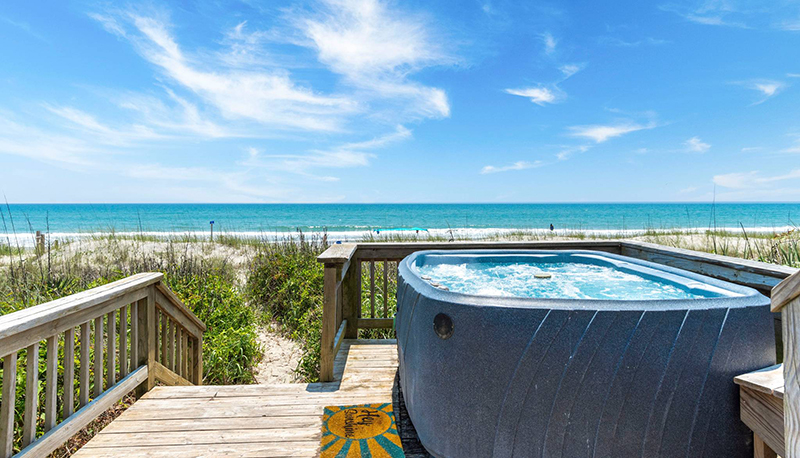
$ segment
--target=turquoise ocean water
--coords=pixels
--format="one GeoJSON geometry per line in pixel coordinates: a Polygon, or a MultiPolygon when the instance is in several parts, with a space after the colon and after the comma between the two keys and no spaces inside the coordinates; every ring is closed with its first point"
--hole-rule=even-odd
{"type": "Polygon", "coordinates": [[[580,231],[599,234],[643,231],[647,229],[669,230],[674,229],[704,230],[715,227],[739,230],[740,226],[756,231],[783,231],[800,224],[800,203],[726,203],[713,205],[709,203],[593,203],[589,204],[17,204],[3,209],[6,227],[0,227],[2,235],[14,233],[29,235],[32,230],[48,231],[55,236],[71,237],[94,232],[141,233],[151,234],[182,233],[203,234],[209,232],[209,222],[214,220],[214,231],[232,234],[278,236],[301,230],[305,232],[327,232],[329,237],[354,238],[374,230],[413,227],[427,228],[433,233],[446,232],[451,229],[462,236],[475,236],[511,230],[547,230],[552,223],[557,231],[580,231]],[[10,227],[12,217],[15,230],[10,227]]]}

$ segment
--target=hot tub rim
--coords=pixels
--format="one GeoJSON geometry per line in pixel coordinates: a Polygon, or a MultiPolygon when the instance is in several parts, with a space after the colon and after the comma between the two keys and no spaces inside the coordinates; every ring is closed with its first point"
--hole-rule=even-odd
{"type": "Polygon", "coordinates": [[[398,275],[419,293],[435,300],[461,305],[479,307],[541,308],[548,309],[619,311],[628,310],[701,310],[723,308],[738,308],[769,305],[769,298],[752,288],[679,268],[606,252],[590,250],[573,250],[467,249],[465,250],[423,250],[412,253],[398,263],[398,275]],[[421,277],[412,265],[419,257],[429,255],[445,255],[456,256],[460,254],[467,255],[515,254],[524,255],[538,254],[559,255],[570,254],[598,256],[625,262],[700,282],[739,294],[739,296],[726,296],[689,299],[611,300],[605,299],[559,298],[534,298],[499,296],[486,296],[467,294],[435,287],[421,277]]]}

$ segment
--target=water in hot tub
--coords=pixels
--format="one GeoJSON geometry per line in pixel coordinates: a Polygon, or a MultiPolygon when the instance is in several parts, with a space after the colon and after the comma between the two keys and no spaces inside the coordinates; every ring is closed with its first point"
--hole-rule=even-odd
{"type": "Polygon", "coordinates": [[[514,297],[627,300],[689,299],[713,297],[718,295],[712,293],[694,292],[667,281],[658,281],[623,271],[609,266],[569,262],[506,263],[490,262],[471,262],[459,264],[439,263],[417,266],[421,275],[455,292],[485,296],[510,296],[514,297]],[[549,273],[551,278],[537,278],[535,274],[549,273]]]}

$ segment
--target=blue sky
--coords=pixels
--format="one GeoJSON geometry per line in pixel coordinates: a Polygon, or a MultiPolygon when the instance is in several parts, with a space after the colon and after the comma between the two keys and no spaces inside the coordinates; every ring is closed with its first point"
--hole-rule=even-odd
{"type": "Polygon", "coordinates": [[[623,1],[577,2],[320,0],[310,2],[240,1],[154,3],[2,2],[0,15],[0,189],[10,202],[540,202],[711,201],[800,201],[800,1],[623,1]]]}

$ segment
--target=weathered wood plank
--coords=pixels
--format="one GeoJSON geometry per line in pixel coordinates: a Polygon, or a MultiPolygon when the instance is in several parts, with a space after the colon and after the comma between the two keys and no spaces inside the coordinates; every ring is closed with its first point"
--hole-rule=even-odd
{"type": "Polygon", "coordinates": [[[52,336],[47,339],[46,348],[46,375],[45,398],[45,423],[44,427],[45,433],[55,427],[56,420],[57,398],[58,360],[58,340],[57,336],[52,336]]]}
{"type": "Polygon", "coordinates": [[[643,242],[626,240],[619,242],[621,247],[621,254],[682,269],[720,279],[752,287],[766,294],[770,294],[770,290],[784,279],[798,271],[794,268],[731,257],[665,246],[643,242]]]}
{"type": "Polygon", "coordinates": [[[75,335],[74,328],[69,328],[64,335],[64,391],[62,403],[63,413],[64,418],[70,417],[74,410],[74,385],[75,375],[74,368],[75,362],[74,353],[75,335]]]}
{"type": "MultiPolygon", "coordinates": [[[[0,317],[0,340],[23,333],[44,323],[51,323],[62,318],[118,298],[132,291],[141,289],[151,284],[157,283],[163,279],[163,273],[144,273],[135,275],[92,289],[32,307],[0,317]]],[[[76,322],[75,326],[81,324],[76,322]]]]}
{"type": "Polygon", "coordinates": [[[17,353],[15,352],[3,357],[3,364],[2,403],[0,403],[0,452],[4,458],[12,456],[14,437],[14,419],[16,392],[17,362],[17,353]]]}
{"type": "Polygon", "coordinates": [[[94,362],[93,366],[94,372],[94,397],[97,398],[103,392],[103,376],[104,372],[103,351],[104,327],[103,316],[100,316],[94,319],[94,362]]]}
{"type": "Polygon", "coordinates": [[[320,348],[320,381],[329,381],[333,380],[334,339],[337,331],[336,315],[337,283],[340,266],[326,264],[323,275],[324,279],[323,290],[323,315],[320,348]]]}
{"type": "MultiPolygon", "coordinates": [[[[0,350],[15,348],[15,351],[26,347],[35,342],[43,340],[52,335],[63,333],[68,329],[77,327],[86,322],[120,307],[122,305],[137,300],[143,296],[144,292],[141,290],[135,290],[129,292],[122,296],[113,300],[99,304],[91,308],[82,310],[68,315],[53,321],[46,321],[35,327],[26,331],[0,339],[0,350]]],[[[1,323],[4,317],[0,317],[1,323]]]]}
{"type": "Polygon", "coordinates": [[[141,326],[139,316],[142,301],[141,300],[131,305],[130,331],[131,339],[131,359],[130,370],[133,370],[140,365],[140,328],[141,326]]]}
{"type": "MultiPolygon", "coordinates": [[[[319,440],[306,441],[262,442],[227,444],[202,444],[156,447],[128,447],[124,449],[126,458],[141,457],[187,458],[208,457],[240,457],[244,456],[266,458],[311,457],[318,456],[319,440]]],[[[78,452],[74,457],[113,458],[119,457],[120,449],[113,447],[102,447],[98,448],[85,449],[78,452]]]]}
{"type": "Polygon", "coordinates": [[[370,268],[369,267],[370,277],[370,318],[375,318],[375,261],[370,260],[369,264],[370,268]]]}
{"type": "MultiPolygon", "coordinates": [[[[781,309],[784,344],[784,408],[785,452],[790,456],[800,456],[800,298],[796,298],[781,309]]],[[[788,456],[776,449],[781,456],[788,456]]],[[[768,438],[761,436],[769,444],[768,438]]]]}
{"type": "Polygon", "coordinates": [[[769,394],[778,396],[782,398],[783,394],[782,389],[784,385],[783,364],[778,364],[766,368],[735,377],[734,382],[738,385],[769,394]]]}
{"type": "MultiPolygon", "coordinates": [[[[180,310],[180,313],[176,313],[174,318],[186,328],[193,332],[197,332],[199,334],[206,330],[206,325],[195,315],[191,311],[163,282],[155,283],[157,294],[157,299],[160,297],[166,298],[166,304],[161,305],[173,306],[178,310],[180,310]],[[188,319],[191,323],[184,323],[183,319],[188,319]]],[[[172,309],[168,307],[167,312],[171,313],[172,309]]]]}
{"type": "MultiPolygon", "coordinates": [[[[140,347],[142,351],[141,357],[147,361],[145,367],[152,367],[156,364],[157,338],[158,326],[157,322],[156,303],[155,304],[156,295],[155,286],[148,287],[148,293],[145,304],[140,302],[140,306],[143,305],[146,311],[146,317],[144,320],[144,326],[140,326],[140,334],[145,329],[147,330],[141,336],[142,342],[146,342],[145,350],[140,347]]],[[[145,389],[150,391],[155,385],[155,374],[149,371],[145,389]]]]}
{"type": "Polygon", "coordinates": [[[414,242],[386,243],[382,242],[358,243],[355,258],[363,261],[387,259],[392,260],[400,260],[417,251],[427,250],[494,249],[550,249],[554,250],[567,249],[573,250],[586,249],[620,254],[620,240],[581,240],[571,241],[483,241],[447,242],[414,242]]]}
{"type": "Polygon", "coordinates": [[[119,309],[120,312],[119,317],[119,355],[120,377],[123,378],[129,373],[128,349],[127,339],[128,331],[128,310],[127,304],[119,309]]]}
{"type": "Polygon", "coordinates": [[[126,394],[147,379],[147,367],[143,366],[130,374],[111,389],[105,391],[91,402],[77,411],[76,413],[59,424],[35,442],[21,451],[16,457],[37,457],[46,456],[52,452],[99,415],[117,402],[126,394]]]}
{"type": "Polygon", "coordinates": [[[187,379],[187,380],[191,380],[191,377],[189,373],[189,367],[188,363],[189,355],[189,337],[188,332],[182,331],[182,361],[181,376],[187,379]]]}
{"type": "Polygon", "coordinates": [[[196,319],[190,318],[194,316],[184,305],[177,305],[171,302],[174,295],[168,297],[157,288],[156,291],[156,302],[161,311],[169,316],[170,320],[178,324],[184,328],[194,336],[204,333],[205,327],[197,326],[196,319]]]}
{"type": "Polygon", "coordinates": [[[25,404],[23,416],[23,429],[22,440],[23,448],[35,440],[39,401],[38,377],[39,371],[39,343],[35,343],[26,349],[26,375],[25,398],[25,404]]]}
{"type": "Polygon", "coordinates": [[[81,324],[80,345],[80,364],[79,387],[79,404],[81,408],[89,403],[90,370],[90,343],[91,339],[90,326],[89,322],[81,324]]]}
{"type": "Polygon", "coordinates": [[[191,382],[183,378],[168,368],[157,362],[153,365],[153,370],[156,379],[168,385],[191,386],[192,384],[191,382]]]}
{"type": "Polygon", "coordinates": [[[311,441],[321,439],[321,430],[317,428],[285,428],[283,429],[242,429],[238,431],[197,431],[192,434],[187,434],[183,432],[172,432],[152,431],[144,433],[127,433],[100,434],[87,445],[86,449],[109,447],[123,448],[134,446],[138,447],[145,446],[155,447],[181,445],[230,444],[261,442],[311,441]]]}
{"type": "Polygon", "coordinates": [[[193,362],[193,369],[192,367],[193,378],[192,382],[197,386],[202,385],[203,379],[203,360],[202,356],[203,348],[203,336],[201,335],[194,341],[193,346],[193,354],[192,358],[193,362]]]}
{"type": "Polygon", "coordinates": [[[756,434],[754,434],[754,458],[776,458],[778,457],[777,453],[773,450],[756,434]]]}
{"type": "Polygon", "coordinates": [[[379,329],[392,328],[394,323],[392,318],[360,318],[357,320],[359,329],[379,329]]]}
{"type": "Polygon", "coordinates": [[[361,262],[352,262],[344,274],[344,278],[342,282],[342,319],[347,321],[348,325],[345,331],[345,338],[353,339],[358,337],[357,319],[360,313],[361,305],[361,262]]]}
{"type": "Polygon", "coordinates": [[[349,243],[342,243],[340,244],[335,244],[331,245],[321,254],[317,258],[317,262],[328,264],[339,264],[344,263],[350,260],[356,252],[357,244],[349,243]]]}
{"type": "MultiPolygon", "coordinates": [[[[297,451],[298,456],[316,456],[318,451],[322,413],[325,406],[391,401],[397,365],[397,355],[394,340],[371,340],[362,345],[357,340],[339,339],[340,350],[335,362],[335,373],[344,378],[339,381],[313,384],[242,385],[226,386],[157,386],[141,398],[78,453],[78,457],[108,456],[115,452],[117,456],[143,456],[167,449],[175,456],[205,456],[209,447],[232,446],[230,454],[234,456],[248,455],[254,444],[264,445],[255,456],[290,456],[297,451]],[[307,448],[294,449],[286,447],[301,438],[307,448]],[[350,365],[346,358],[349,354],[358,357],[350,365]]],[[[169,373],[168,369],[162,366],[157,370],[169,373]]]]}
{"type": "Polygon", "coordinates": [[[175,368],[175,330],[176,326],[173,320],[168,320],[167,337],[167,361],[165,365],[169,369],[174,372],[175,368]]]}
{"type": "Polygon", "coordinates": [[[258,415],[251,417],[222,417],[175,419],[126,420],[124,417],[120,417],[105,427],[101,433],[105,434],[118,433],[145,433],[153,431],[170,432],[219,431],[224,431],[248,429],[274,429],[297,428],[314,428],[318,430],[320,425],[319,415],[287,417],[282,417],[280,423],[273,418],[258,415]]]}
{"type": "Polygon", "coordinates": [[[116,310],[113,310],[107,314],[107,328],[106,351],[106,390],[116,383],[116,310]]]}
{"type": "Polygon", "coordinates": [[[800,271],[799,271],[782,281],[772,289],[771,302],[771,309],[774,313],[778,311],[793,300],[800,296],[800,271]]]}
{"type": "Polygon", "coordinates": [[[771,448],[784,457],[784,436],[783,405],[782,400],[774,396],[742,386],[740,390],[740,416],[742,421],[771,448]]]}
{"type": "Polygon", "coordinates": [[[388,297],[389,293],[388,282],[388,269],[389,261],[384,259],[382,263],[383,265],[383,318],[388,318],[388,297]]]}
{"type": "Polygon", "coordinates": [[[182,370],[183,366],[183,332],[181,328],[176,326],[175,335],[176,344],[175,357],[175,362],[173,371],[178,375],[184,378],[186,377],[182,370]]]}

